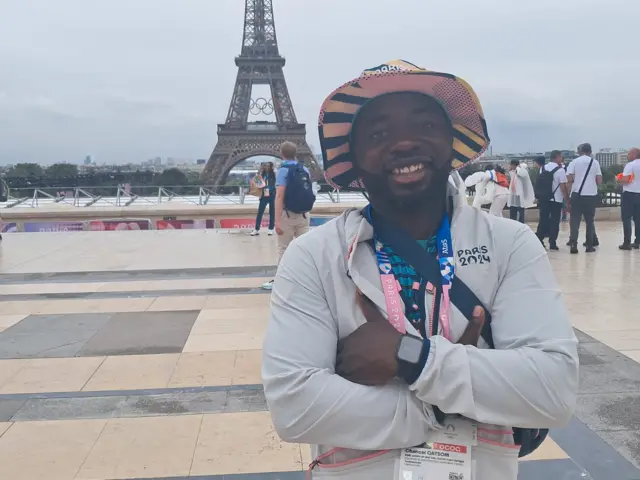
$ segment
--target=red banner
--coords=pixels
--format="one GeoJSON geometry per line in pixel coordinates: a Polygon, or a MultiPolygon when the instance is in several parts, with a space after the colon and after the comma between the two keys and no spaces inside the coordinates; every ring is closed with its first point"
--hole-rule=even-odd
{"type": "Polygon", "coordinates": [[[169,220],[156,220],[156,230],[167,230],[190,229],[211,229],[215,228],[215,220],[210,219],[204,220],[192,220],[184,219],[182,220],[173,219],[169,220]]]}
{"type": "Polygon", "coordinates": [[[128,220],[125,219],[121,220],[106,220],[104,221],[96,220],[89,222],[89,231],[113,231],[136,230],[150,230],[151,228],[150,221],[146,220],[128,220]]]}
{"type": "MultiPolygon", "coordinates": [[[[229,218],[219,220],[219,228],[228,229],[251,229],[255,228],[255,219],[249,218],[235,218],[227,219],[229,218]]],[[[263,219],[261,224],[261,228],[268,228],[269,224],[268,219],[263,219]]]]}

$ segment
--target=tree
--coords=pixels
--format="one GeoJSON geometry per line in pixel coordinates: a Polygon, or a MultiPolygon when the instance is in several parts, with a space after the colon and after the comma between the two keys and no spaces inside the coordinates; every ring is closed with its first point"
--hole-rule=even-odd
{"type": "Polygon", "coordinates": [[[65,179],[74,178],[78,176],[78,166],[74,164],[62,163],[57,163],[50,166],[45,170],[45,174],[49,179],[58,180],[65,179]]]}
{"type": "Polygon", "coordinates": [[[19,163],[9,169],[6,176],[9,177],[18,177],[39,178],[44,176],[44,171],[40,165],[33,163],[19,163]]]}
{"type": "Polygon", "coordinates": [[[154,179],[154,183],[158,186],[165,186],[169,187],[174,186],[183,186],[188,185],[189,182],[187,177],[184,172],[177,168],[171,168],[165,170],[158,175],[156,175],[154,179]]]}

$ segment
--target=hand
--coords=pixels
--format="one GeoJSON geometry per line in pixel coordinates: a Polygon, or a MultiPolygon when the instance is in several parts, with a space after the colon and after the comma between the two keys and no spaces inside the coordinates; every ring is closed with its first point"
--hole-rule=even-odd
{"type": "MultiPolygon", "coordinates": [[[[396,376],[398,367],[396,357],[397,345],[402,335],[384,318],[372,301],[358,291],[356,295],[356,302],[368,321],[338,343],[338,355],[336,363],[336,373],[351,382],[366,385],[384,385],[396,376]]],[[[464,345],[477,345],[486,318],[484,309],[477,305],[473,312],[473,318],[461,336],[456,343],[464,345]]]]}
{"type": "Polygon", "coordinates": [[[279,225],[276,225],[275,227],[275,231],[278,236],[280,236],[284,233],[282,229],[279,225]]]}
{"type": "Polygon", "coordinates": [[[396,357],[397,345],[402,335],[384,318],[372,301],[358,291],[356,295],[356,303],[368,321],[338,343],[338,354],[336,364],[336,373],[349,381],[364,385],[384,385],[396,376],[398,367],[396,357]]]}

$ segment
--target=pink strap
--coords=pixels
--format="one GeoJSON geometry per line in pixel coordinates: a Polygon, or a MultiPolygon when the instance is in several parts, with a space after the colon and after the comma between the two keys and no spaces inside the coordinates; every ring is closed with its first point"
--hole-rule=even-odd
{"type": "Polygon", "coordinates": [[[394,274],[380,274],[388,318],[388,319],[392,326],[399,332],[403,334],[406,334],[405,318],[403,308],[403,304],[398,291],[398,286],[394,274]]]}
{"type": "Polygon", "coordinates": [[[443,336],[449,340],[451,340],[450,323],[449,313],[450,307],[450,285],[443,285],[442,290],[443,288],[442,302],[440,310],[440,318],[442,325],[443,336]]]}

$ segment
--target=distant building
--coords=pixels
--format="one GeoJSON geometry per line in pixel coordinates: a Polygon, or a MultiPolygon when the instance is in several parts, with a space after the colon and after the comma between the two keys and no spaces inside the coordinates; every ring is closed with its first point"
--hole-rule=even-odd
{"type": "Polygon", "coordinates": [[[627,163],[627,151],[625,150],[613,151],[607,148],[608,149],[603,149],[595,154],[595,159],[599,162],[601,167],[604,168],[610,167],[614,165],[621,165],[627,163]]]}
{"type": "Polygon", "coordinates": [[[87,155],[84,160],[83,163],[85,165],[89,165],[93,164],[92,156],[91,155],[87,155]]]}
{"type": "Polygon", "coordinates": [[[205,165],[207,162],[207,160],[205,159],[198,159],[196,162],[197,165],[205,165]]]}

